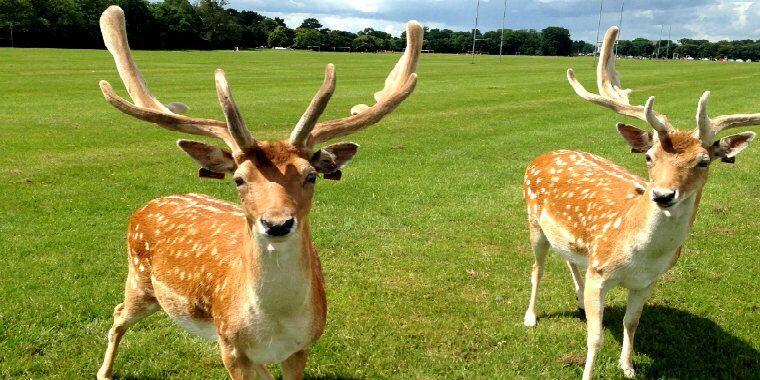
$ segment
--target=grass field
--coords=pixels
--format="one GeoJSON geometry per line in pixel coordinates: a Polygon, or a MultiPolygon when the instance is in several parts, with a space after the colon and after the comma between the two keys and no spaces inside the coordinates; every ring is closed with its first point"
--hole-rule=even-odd
{"type": "MultiPolygon", "coordinates": [[[[576,362],[585,354],[585,324],[576,317],[570,274],[556,255],[550,256],[539,300],[539,324],[534,330],[521,326],[530,291],[529,274],[533,259],[529,249],[521,187],[524,167],[539,153],[560,148],[587,149],[644,174],[644,158],[630,153],[613,128],[623,118],[579,99],[572,91],[563,74],[569,66],[593,89],[594,71],[590,58],[497,57],[479,57],[474,66],[466,56],[426,55],[421,59],[417,92],[384,122],[350,138],[363,146],[340,182],[320,181],[311,215],[315,244],[321,255],[327,283],[329,310],[327,331],[312,350],[306,374],[315,378],[577,378],[583,370],[576,362]]],[[[104,101],[96,82],[105,78],[124,94],[107,51],[0,49],[0,322],[0,378],[93,378],[102,358],[113,308],[121,299],[126,270],[124,231],[129,214],[152,198],[175,193],[200,192],[235,201],[234,184],[197,179],[195,164],[175,147],[174,141],[181,136],[124,116],[104,101]]],[[[734,165],[715,163],[692,236],[679,263],[664,276],[645,309],[636,339],[635,365],[640,378],[760,378],[760,174],[760,146],[746,150],[734,165]]],[[[397,56],[387,55],[264,51],[260,52],[135,52],[136,58],[154,93],[164,102],[182,101],[191,106],[190,115],[221,118],[212,78],[215,67],[224,67],[250,128],[259,139],[284,139],[319,85],[325,62],[336,63],[339,87],[324,117],[341,118],[355,103],[370,102],[397,56]]],[[[634,88],[635,103],[656,94],[658,111],[669,115],[674,125],[693,129],[696,103],[703,90],[712,89],[711,114],[760,112],[760,64],[629,61],[618,62],[624,85],[634,88]]],[[[215,344],[189,336],[160,312],[135,326],[123,339],[115,373],[121,379],[224,378],[226,374],[215,344]]],[[[625,293],[619,288],[608,295],[604,346],[597,361],[598,376],[617,379],[625,293]]]]}

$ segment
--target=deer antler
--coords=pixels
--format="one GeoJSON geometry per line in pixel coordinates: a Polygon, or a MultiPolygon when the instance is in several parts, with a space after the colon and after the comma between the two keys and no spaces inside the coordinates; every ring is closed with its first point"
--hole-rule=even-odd
{"type": "Polygon", "coordinates": [[[710,91],[705,91],[701,97],[698,103],[696,119],[697,119],[697,128],[693,133],[698,136],[705,146],[710,146],[714,141],[717,134],[724,130],[746,126],[753,126],[760,125],[760,113],[752,114],[741,114],[723,115],[713,118],[709,118],[707,111],[707,107],[710,91]]]}
{"type": "Polygon", "coordinates": [[[308,140],[311,132],[316,124],[319,117],[324,111],[335,89],[336,81],[333,64],[327,64],[325,71],[324,81],[322,85],[311,101],[307,109],[293,130],[290,138],[291,144],[304,146],[308,144],[308,140]]]}
{"type": "Polygon", "coordinates": [[[599,94],[590,93],[585,88],[576,78],[572,69],[567,69],[567,79],[577,94],[582,98],[594,104],[609,108],[617,113],[644,121],[650,124],[653,129],[657,131],[660,138],[666,138],[668,131],[673,129],[666,116],[658,113],[653,109],[654,97],[650,97],[644,106],[635,106],[630,104],[629,95],[632,90],[622,88],[615,66],[615,57],[613,51],[614,43],[618,35],[619,29],[615,26],[611,26],[605,34],[600,54],[600,58],[597,68],[597,83],[599,94]]]}
{"type": "MultiPolygon", "coordinates": [[[[149,90],[144,79],[133,60],[126,33],[124,14],[123,10],[117,6],[110,6],[103,13],[100,19],[100,25],[105,45],[113,57],[120,77],[134,103],[131,103],[118,95],[107,81],[102,80],[99,84],[105,98],[116,108],[126,114],[142,120],[156,124],[169,130],[217,138],[223,140],[234,152],[246,147],[239,144],[238,137],[235,133],[231,134],[230,130],[240,130],[222,121],[210,119],[194,118],[178,114],[187,110],[186,105],[179,103],[171,103],[166,107],[154,97],[149,90]]],[[[229,119],[228,108],[222,104],[226,114],[229,119]]],[[[229,89],[226,85],[226,80],[223,81],[229,95],[229,89]]],[[[219,84],[219,73],[217,73],[217,84],[219,84]]],[[[220,103],[223,96],[220,91],[220,103]]],[[[235,102],[229,102],[233,107],[235,102]]],[[[231,95],[227,97],[231,100],[231,95]]]]}
{"type": "Polygon", "coordinates": [[[373,95],[377,103],[371,107],[363,104],[355,106],[351,109],[351,116],[340,119],[316,123],[318,117],[324,109],[334,89],[334,76],[332,65],[328,65],[325,76],[325,81],[291,134],[291,142],[295,145],[311,145],[353,133],[378,122],[385,116],[390,113],[414,91],[417,77],[416,69],[423,41],[423,29],[417,21],[409,21],[406,26],[407,38],[407,45],[404,53],[386,79],[384,88],[373,95]]]}

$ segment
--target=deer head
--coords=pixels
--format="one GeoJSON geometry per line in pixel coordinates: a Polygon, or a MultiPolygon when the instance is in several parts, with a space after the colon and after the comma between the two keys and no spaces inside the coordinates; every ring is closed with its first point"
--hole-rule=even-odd
{"type": "Polygon", "coordinates": [[[242,205],[251,227],[257,235],[277,239],[284,238],[299,230],[299,221],[305,220],[310,208],[316,180],[320,174],[327,179],[340,179],[342,168],[350,162],[360,146],[349,142],[343,142],[316,149],[314,145],[350,134],[376,123],[392,111],[413,92],[417,80],[416,69],[422,43],[423,31],[418,22],[410,21],[407,25],[407,44],[405,52],[387,78],[383,89],[375,94],[376,104],[354,106],[351,116],[336,120],[317,122],[335,89],[335,73],[333,64],[327,64],[324,81],[293,130],[289,139],[274,142],[260,141],[253,137],[236,105],[224,72],[217,69],[215,79],[218,98],[226,120],[222,121],[189,117],[181,114],[189,109],[181,103],[172,103],[165,106],[152,95],[132,58],[127,38],[123,11],[118,6],[111,6],[103,14],[100,23],[105,45],[113,56],[119,74],[133,102],[121,98],[106,81],[100,81],[100,87],[106,99],[116,108],[126,114],[170,130],[220,139],[227,145],[226,149],[196,141],[180,140],[177,145],[201,166],[199,176],[222,179],[229,173],[235,182],[242,205]]]}
{"type": "Polygon", "coordinates": [[[713,160],[720,159],[724,162],[734,162],[734,157],[744,149],[755,137],[755,132],[744,132],[716,140],[716,135],[723,130],[744,126],[760,125],[760,114],[743,114],[719,116],[711,119],[707,115],[707,103],[709,91],[705,92],[699,101],[697,109],[697,128],[692,131],[681,131],[674,128],[666,116],[658,113],[653,109],[654,97],[649,97],[644,106],[631,105],[629,99],[630,89],[622,89],[616,68],[613,47],[619,31],[614,25],[606,32],[600,54],[600,59],[597,69],[597,83],[599,94],[590,93],[577,80],[572,69],[567,70],[568,81],[578,95],[589,102],[611,109],[617,113],[647,122],[655,133],[648,132],[629,125],[618,123],[617,128],[622,137],[627,141],[633,153],[644,153],[648,168],[651,189],[650,198],[659,206],[665,208],[673,206],[699,192],[707,179],[707,170],[713,160]]]}

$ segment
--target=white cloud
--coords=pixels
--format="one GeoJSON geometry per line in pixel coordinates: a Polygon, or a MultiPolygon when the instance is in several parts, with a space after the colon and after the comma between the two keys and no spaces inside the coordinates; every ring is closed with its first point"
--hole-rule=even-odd
{"type": "Polygon", "coordinates": [[[317,18],[323,26],[333,30],[358,31],[368,28],[385,31],[395,36],[399,36],[405,29],[405,23],[396,21],[362,17],[345,17],[319,13],[293,13],[271,12],[262,12],[265,16],[283,18],[288,27],[293,28],[297,28],[305,18],[317,18]]]}
{"type": "Polygon", "coordinates": [[[737,18],[735,22],[736,26],[742,27],[746,25],[747,19],[747,13],[750,8],[753,4],[753,2],[734,2],[734,6],[733,10],[737,13],[737,18]]]}
{"type": "Polygon", "coordinates": [[[634,13],[634,17],[636,17],[652,19],[654,18],[654,12],[651,10],[643,10],[641,11],[635,11],[634,13]]]}
{"type": "MultiPolygon", "coordinates": [[[[476,9],[474,0],[249,0],[229,0],[232,8],[254,10],[261,13],[285,18],[289,26],[298,26],[304,17],[316,17],[328,28],[355,31],[370,27],[397,35],[403,30],[404,23],[410,19],[416,19],[426,26],[446,28],[457,30],[471,30],[476,9]]],[[[643,37],[653,39],[658,38],[661,23],[667,33],[668,27],[672,27],[672,39],[689,38],[700,38],[716,41],[722,39],[760,39],[757,23],[760,18],[760,4],[756,1],[704,0],[625,0],[622,29],[625,38],[643,37]]],[[[598,0],[508,0],[507,28],[516,29],[541,29],[548,26],[561,26],[569,29],[573,38],[591,41],[595,38],[599,5],[598,0]]],[[[481,30],[494,30],[500,27],[503,8],[503,0],[481,0],[479,26],[481,30]]],[[[621,0],[604,0],[603,29],[610,25],[618,23],[621,0]]]]}

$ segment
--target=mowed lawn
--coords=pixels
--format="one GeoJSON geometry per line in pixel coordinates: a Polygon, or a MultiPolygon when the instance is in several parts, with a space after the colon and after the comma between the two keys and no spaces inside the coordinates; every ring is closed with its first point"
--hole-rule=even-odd
{"type": "MultiPolygon", "coordinates": [[[[524,169],[535,156],[552,149],[571,148],[598,153],[644,175],[644,157],[632,154],[613,127],[618,120],[645,126],[579,99],[566,82],[565,70],[572,66],[588,89],[595,89],[591,58],[479,57],[473,66],[467,56],[425,55],[420,59],[418,89],[390,118],[348,138],[362,147],[340,182],[319,180],[311,216],[314,240],[322,258],[327,284],[329,311],[327,330],[312,350],[306,373],[312,378],[578,378],[585,349],[585,324],[575,315],[576,305],[570,274],[557,255],[550,256],[540,294],[538,327],[531,329],[521,325],[530,290],[529,273],[532,265],[521,186],[524,169]]],[[[126,270],[125,227],[130,214],[151,198],[194,191],[236,201],[233,183],[198,179],[195,164],[174,146],[182,136],[128,117],[113,109],[101,96],[97,80],[107,79],[124,95],[111,56],[104,51],[0,49],[0,378],[93,378],[101,362],[114,306],[121,301],[126,270]]],[[[760,378],[760,145],[743,152],[734,165],[715,163],[692,235],[678,264],[663,277],[645,309],[635,341],[637,375],[642,378],[760,378]]],[[[134,54],[153,92],[162,102],[181,101],[191,106],[191,116],[222,118],[214,90],[213,69],[223,67],[250,128],[258,139],[285,139],[320,83],[325,63],[336,63],[338,87],[323,119],[343,117],[354,104],[372,102],[371,94],[379,89],[398,55],[300,52],[138,52],[134,54]]],[[[704,89],[712,90],[710,114],[760,112],[760,63],[619,61],[624,86],[634,88],[634,103],[657,95],[656,108],[680,128],[693,128],[697,100],[704,89]]],[[[121,379],[226,378],[216,344],[188,335],[161,312],[138,323],[124,336],[114,373],[121,379]]],[[[617,379],[625,291],[611,291],[605,316],[605,342],[597,363],[598,376],[617,379]]]]}

